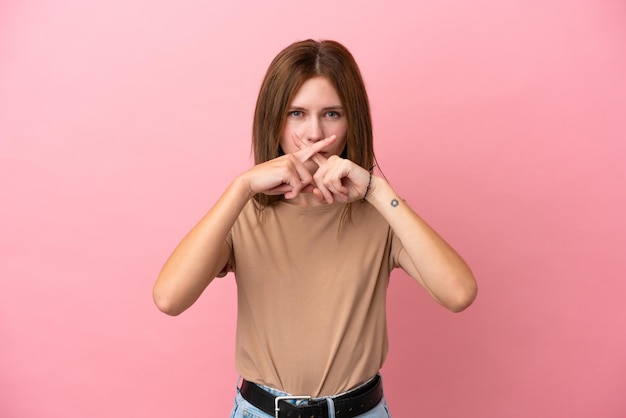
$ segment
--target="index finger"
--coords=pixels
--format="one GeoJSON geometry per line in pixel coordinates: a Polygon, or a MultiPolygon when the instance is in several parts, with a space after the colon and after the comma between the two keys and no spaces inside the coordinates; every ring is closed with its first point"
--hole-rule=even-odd
{"type": "Polygon", "coordinates": [[[327,147],[333,144],[337,138],[335,134],[330,136],[305,147],[294,153],[298,160],[303,163],[308,160],[327,147]]]}
{"type": "MultiPolygon", "coordinates": [[[[300,150],[304,148],[309,147],[311,146],[301,139],[298,135],[294,134],[293,133],[292,137],[294,145],[300,150]]],[[[323,156],[323,155],[319,153],[314,153],[309,159],[316,163],[318,167],[324,164],[327,160],[327,158],[323,156]]]]}

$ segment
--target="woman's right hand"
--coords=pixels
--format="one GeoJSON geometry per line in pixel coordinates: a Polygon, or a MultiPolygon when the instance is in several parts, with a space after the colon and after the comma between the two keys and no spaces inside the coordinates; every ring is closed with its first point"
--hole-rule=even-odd
{"type": "Polygon", "coordinates": [[[244,173],[242,177],[247,181],[250,194],[252,196],[258,193],[262,193],[268,195],[284,195],[286,199],[293,199],[303,192],[312,191],[313,187],[313,176],[306,167],[304,163],[309,160],[318,153],[333,144],[337,139],[334,134],[294,153],[287,154],[257,165],[244,173]]]}

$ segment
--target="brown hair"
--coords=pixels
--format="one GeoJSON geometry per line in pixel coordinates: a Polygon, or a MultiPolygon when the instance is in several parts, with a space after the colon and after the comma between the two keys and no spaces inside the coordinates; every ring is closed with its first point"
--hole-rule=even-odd
{"type": "MultiPolygon", "coordinates": [[[[285,124],[288,108],[294,96],[305,81],[316,76],[326,77],[335,88],[343,105],[348,125],[345,151],[343,155],[355,163],[367,169],[372,168],[374,160],[372,125],[369,102],[360,71],[351,53],[340,43],[330,40],[317,41],[307,40],[291,44],[277,55],[269,66],[258,95],[253,122],[253,133],[252,144],[256,165],[280,156],[280,137],[285,124]]],[[[254,197],[261,210],[279,200],[281,196],[272,196],[258,194],[254,197]]]]}

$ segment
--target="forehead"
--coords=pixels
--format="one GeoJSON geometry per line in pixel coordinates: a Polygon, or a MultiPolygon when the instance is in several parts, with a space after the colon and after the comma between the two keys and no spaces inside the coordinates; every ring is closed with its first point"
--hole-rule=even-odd
{"type": "Polygon", "coordinates": [[[342,106],[341,100],[337,91],[332,84],[326,77],[319,76],[308,79],[304,82],[297,91],[291,103],[292,106],[299,106],[320,104],[326,107],[331,106],[342,106]]]}

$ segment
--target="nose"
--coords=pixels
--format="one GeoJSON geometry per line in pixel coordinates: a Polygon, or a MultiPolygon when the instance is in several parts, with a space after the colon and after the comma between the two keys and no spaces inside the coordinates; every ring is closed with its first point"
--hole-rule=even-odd
{"type": "Polygon", "coordinates": [[[322,126],[318,118],[310,118],[307,128],[307,132],[305,136],[308,140],[312,142],[316,142],[324,138],[322,126]]]}

